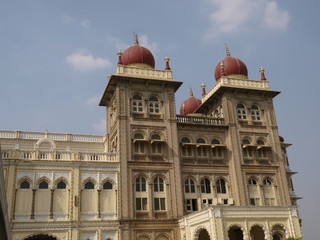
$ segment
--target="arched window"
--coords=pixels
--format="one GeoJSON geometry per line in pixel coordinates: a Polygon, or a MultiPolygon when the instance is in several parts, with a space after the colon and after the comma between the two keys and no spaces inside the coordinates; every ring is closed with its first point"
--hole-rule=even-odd
{"type": "Polygon", "coordinates": [[[153,154],[161,154],[162,152],[162,145],[161,138],[159,134],[153,134],[151,137],[152,144],[151,145],[151,150],[153,154]]]}
{"type": "Polygon", "coordinates": [[[63,181],[61,181],[57,183],[57,189],[66,189],[66,183],[63,181]]]}
{"type": "Polygon", "coordinates": [[[88,181],[85,185],[85,189],[94,189],[94,183],[93,183],[90,181],[88,181]]]}
{"type": "Polygon", "coordinates": [[[193,156],[193,152],[194,146],[187,145],[189,143],[191,143],[191,140],[187,137],[183,137],[181,140],[182,145],[181,150],[181,152],[182,156],[186,157],[190,157],[193,156]],[[183,144],[187,144],[185,145],[183,144]]]}
{"type": "Polygon", "coordinates": [[[184,187],[185,185],[185,193],[195,193],[195,184],[193,180],[191,179],[186,179],[185,182],[184,187]]]}
{"type": "Polygon", "coordinates": [[[136,180],[136,192],[146,192],[146,179],[142,177],[137,177],[136,180]]]}
{"type": "Polygon", "coordinates": [[[139,154],[144,154],[146,150],[145,145],[145,141],[142,141],[145,139],[143,134],[139,133],[135,133],[137,134],[134,134],[134,153],[139,154]]]}
{"type": "Polygon", "coordinates": [[[20,189],[29,189],[30,187],[30,183],[27,181],[22,181],[24,182],[20,183],[20,189]]]}
{"type": "Polygon", "coordinates": [[[261,115],[259,107],[256,105],[252,105],[251,108],[251,117],[253,121],[261,121],[261,115]]]}
{"type": "MultiPolygon", "coordinates": [[[[224,154],[224,149],[220,147],[214,146],[212,146],[212,156],[215,158],[223,158],[224,154]]],[[[219,145],[222,143],[217,139],[213,139],[211,142],[212,145],[219,145]]]]}
{"type": "Polygon", "coordinates": [[[143,100],[141,96],[139,95],[134,95],[132,99],[133,99],[132,104],[132,111],[135,113],[143,113],[143,100]]]}
{"type": "Polygon", "coordinates": [[[164,192],[164,182],[163,178],[159,177],[156,177],[154,180],[154,192],[164,192]]]}
{"type": "Polygon", "coordinates": [[[247,120],[246,110],[244,105],[242,104],[238,104],[237,107],[237,116],[239,120],[247,120]]]}
{"type": "Polygon", "coordinates": [[[198,138],[196,141],[196,143],[200,144],[204,144],[207,142],[202,138],[198,138]]]}
{"type": "Polygon", "coordinates": [[[264,141],[259,139],[258,141],[257,139],[258,150],[257,148],[257,153],[259,158],[267,158],[267,149],[264,147],[260,147],[265,145],[265,142],[264,141]]]}
{"type": "Polygon", "coordinates": [[[206,178],[205,178],[201,180],[201,192],[203,193],[207,193],[205,194],[211,193],[210,182],[210,180],[206,178]]]}
{"type": "Polygon", "coordinates": [[[218,179],[216,182],[216,189],[217,193],[225,194],[227,192],[226,189],[226,184],[224,179],[218,179]]]}
{"type": "Polygon", "coordinates": [[[48,183],[46,181],[42,181],[41,183],[40,181],[39,188],[40,189],[48,189],[48,183]]]}
{"type": "Polygon", "coordinates": [[[198,145],[197,148],[197,156],[200,157],[206,157],[208,156],[207,149],[208,151],[208,147],[206,146],[200,146],[202,145],[200,144],[205,144],[206,143],[205,139],[201,138],[198,138],[196,141],[196,143],[201,145],[198,145]]]}
{"type": "Polygon", "coordinates": [[[271,180],[267,178],[268,179],[264,179],[263,181],[263,185],[267,186],[271,186],[272,184],[271,180]]]}
{"type": "Polygon", "coordinates": [[[257,183],[255,179],[254,178],[250,178],[248,181],[248,184],[251,185],[256,185],[257,183]]]}
{"type": "Polygon", "coordinates": [[[253,154],[252,147],[248,146],[245,145],[250,145],[251,143],[252,142],[248,139],[243,139],[242,142],[244,148],[243,149],[243,154],[245,158],[252,158],[253,156],[253,154]]]}
{"type": "Polygon", "coordinates": [[[185,137],[184,137],[181,139],[181,143],[190,143],[191,142],[189,138],[185,137]]]}
{"type": "Polygon", "coordinates": [[[103,189],[112,189],[113,187],[112,183],[108,181],[103,184],[103,189]]]}
{"type": "Polygon", "coordinates": [[[211,144],[218,145],[216,144],[220,144],[220,141],[217,139],[213,139],[211,142],[211,144]]]}
{"type": "Polygon", "coordinates": [[[134,139],[144,139],[144,138],[143,134],[139,133],[137,133],[134,135],[134,139]]]}
{"type": "Polygon", "coordinates": [[[159,114],[160,112],[160,106],[159,99],[157,97],[153,96],[152,95],[149,99],[149,113],[154,114],[159,114]]]}

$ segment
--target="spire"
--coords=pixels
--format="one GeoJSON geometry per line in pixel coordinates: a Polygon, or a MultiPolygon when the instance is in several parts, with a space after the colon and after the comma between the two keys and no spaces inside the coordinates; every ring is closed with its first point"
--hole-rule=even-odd
{"type": "Polygon", "coordinates": [[[261,66],[259,71],[261,75],[261,81],[266,81],[267,80],[264,73],[265,71],[263,67],[262,68],[261,66]]]}
{"type": "Polygon", "coordinates": [[[193,97],[193,92],[191,86],[190,89],[190,97],[193,97]]]}
{"type": "Polygon", "coordinates": [[[165,70],[171,70],[169,63],[170,59],[170,57],[169,59],[167,55],[166,58],[163,60],[167,63],[166,64],[165,70]]]}
{"type": "Polygon", "coordinates": [[[122,56],[123,54],[120,49],[118,53],[117,52],[118,60],[118,64],[122,65],[123,64],[122,61],[122,56]]]}
{"type": "Polygon", "coordinates": [[[134,45],[139,45],[138,36],[135,32],[134,35],[134,45]]]}
{"type": "Polygon", "coordinates": [[[206,86],[203,82],[201,86],[202,90],[202,96],[205,96],[206,94],[206,88],[205,90],[206,86]]]}
{"type": "Polygon", "coordinates": [[[227,45],[225,43],[226,53],[226,57],[231,57],[229,49],[227,45]]]}

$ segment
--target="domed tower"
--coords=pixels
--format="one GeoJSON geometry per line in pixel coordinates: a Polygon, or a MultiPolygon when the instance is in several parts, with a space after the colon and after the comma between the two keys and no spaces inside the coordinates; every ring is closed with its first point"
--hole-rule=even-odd
{"type": "Polygon", "coordinates": [[[137,66],[145,68],[150,68],[154,69],[155,67],[155,62],[154,57],[150,50],[146,48],[139,45],[138,38],[136,34],[135,33],[135,38],[134,45],[125,50],[123,54],[120,54],[119,59],[119,63],[124,65],[127,66],[137,66]]]}
{"type": "Polygon", "coordinates": [[[200,106],[202,102],[201,100],[196,98],[193,96],[193,92],[191,88],[190,89],[190,97],[184,101],[181,105],[180,110],[180,115],[186,115],[194,113],[196,109],[200,106]]]}
{"type": "Polygon", "coordinates": [[[225,76],[238,77],[248,79],[248,71],[246,65],[240,60],[236,58],[231,57],[228,47],[226,47],[226,58],[218,63],[215,69],[215,73],[214,73],[216,81],[218,81],[221,77],[225,76]]]}

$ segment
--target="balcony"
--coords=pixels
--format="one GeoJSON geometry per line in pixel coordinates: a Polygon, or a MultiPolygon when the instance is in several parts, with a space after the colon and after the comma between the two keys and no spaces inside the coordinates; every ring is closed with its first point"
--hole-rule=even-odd
{"type": "Polygon", "coordinates": [[[88,152],[82,152],[60,151],[50,151],[28,150],[20,150],[6,149],[2,149],[1,156],[3,160],[25,160],[34,161],[38,160],[53,161],[70,161],[93,162],[119,162],[119,156],[115,153],[88,152]]]}
{"type": "Polygon", "coordinates": [[[224,119],[222,118],[214,118],[199,116],[192,116],[176,115],[176,119],[178,124],[190,124],[199,125],[218,126],[225,126],[224,123],[224,119]]]}

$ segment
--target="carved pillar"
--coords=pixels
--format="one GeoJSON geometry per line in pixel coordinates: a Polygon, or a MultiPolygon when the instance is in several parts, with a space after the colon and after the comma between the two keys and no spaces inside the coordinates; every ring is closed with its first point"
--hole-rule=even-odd
{"type": "Polygon", "coordinates": [[[34,219],[35,215],[34,216],[35,204],[35,199],[36,189],[32,189],[33,193],[32,198],[32,205],[30,219],[34,219]]]}
{"type": "Polygon", "coordinates": [[[50,204],[50,213],[49,218],[52,219],[53,219],[53,203],[54,193],[54,189],[51,189],[51,193],[50,204]]]}
{"type": "Polygon", "coordinates": [[[100,189],[96,190],[98,191],[98,199],[97,197],[98,201],[97,199],[98,203],[98,218],[101,218],[101,205],[100,207],[101,203],[100,205],[101,201],[101,190],[100,189]]]}
{"type": "Polygon", "coordinates": [[[15,215],[16,201],[16,197],[18,189],[15,189],[15,191],[13,204],[12,208],[13,206],[12,211],[12,219],[14,220],[15,219],[15,215]]]}

